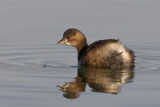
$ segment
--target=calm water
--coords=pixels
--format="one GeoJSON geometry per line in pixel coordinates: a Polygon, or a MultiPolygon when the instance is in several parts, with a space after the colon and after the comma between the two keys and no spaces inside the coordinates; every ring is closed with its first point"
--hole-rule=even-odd
{"type": "Polygon", "coordinates": [[[67,1],[63,0],[43,1],[45,0],[0,0],[0,107],[69,107],[73,106],[78,107],[95,107],[99,106],[104,107],[160,107],[160,89],[160,46],[159,42],[160,38],[160,22],[159,5],[160,1],[152,0],[136,0],[132,1],[124,0],[83,0],[79,1],[71,0],[67,1]],[[133,69],[120,69],[116,70],[80,67],[79,69],[77,66],[77,51],[72,47],[68,47],[64,45],[57,45],[56,42],[61,38],[64,30],[71,27],[76,27],[86,34],[89,43],[99,39],[113,38],[117,39],[118,38],[123,42],[125,46],[134,50],[136,55],[136,67],[133,69]]]}

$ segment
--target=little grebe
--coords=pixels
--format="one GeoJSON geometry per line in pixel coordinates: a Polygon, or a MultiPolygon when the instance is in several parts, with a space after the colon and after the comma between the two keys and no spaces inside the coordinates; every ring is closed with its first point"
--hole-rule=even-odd
{"type": "Polygon", "coordinates": [[[80,31],[77,29],[72,29],[74,28],[70,29],[69,29],[64,32],[63,37],[59,42],[56,43],[61,44],[65,44],[69,46],[72,46],[77,48],[78,56],[78,65],[82,65],[98,67],[115,68],[133,67],[134,67],[134,52],[131,50],[124,47],[119,41],[120,40],[110,39],[96,41],[88,46],[87,41],[84,34],[80,31]]]}

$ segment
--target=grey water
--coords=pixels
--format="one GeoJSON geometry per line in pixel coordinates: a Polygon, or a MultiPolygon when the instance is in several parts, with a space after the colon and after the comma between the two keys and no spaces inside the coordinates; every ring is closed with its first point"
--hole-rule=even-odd
{"type": "Polygon", "coordinates": [[[105,107],[159,107],[160,105],[160,54],[160,16],[159,12],[160,8],[160,1],[156,0],[81,0],[77,1],[73,0],[0,0],[0,107],[68,107],[72,106],[79,107],[98,107],[96,106],[105,107]],[[75,48],[56,44],[57,41],[61,39],[64,31],[69,28],[76,28],[81,30],[85,34],[88,41],[90,43],[100,39],[120,39],[125,46],[135,51],[135,69],[106,69],[83,67],[78,68],[77,63],[77,52],[75,48]]]}

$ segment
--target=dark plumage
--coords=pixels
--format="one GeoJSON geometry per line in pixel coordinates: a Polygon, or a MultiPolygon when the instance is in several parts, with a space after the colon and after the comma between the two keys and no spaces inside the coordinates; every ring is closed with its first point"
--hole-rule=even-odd
{"type": "Polygon", "coordinates": [[[64,32],[62,40],[59,41],[58,44],[65,44],[67,45],[76,47],[78,52],[78,64],[81,65],[93,66],[98,67],[115,68],[132,67],[134,66],[134,52],[131,50],[124,47],[119,41],[120,40],[110,39],[96,41],[91,44],[88,47],[87,41],[83,33],[76,29],[68,29],[68,30],[64,32]]]}

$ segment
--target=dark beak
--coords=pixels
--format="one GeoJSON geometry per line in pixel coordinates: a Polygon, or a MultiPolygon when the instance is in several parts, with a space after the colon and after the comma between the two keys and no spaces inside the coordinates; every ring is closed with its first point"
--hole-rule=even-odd
{"type": "Polygon", "coordinates": [[[61,40],[56,43],[58,44],[65,44],[65,40],[63,39],[61,39],[61,40]]]}

